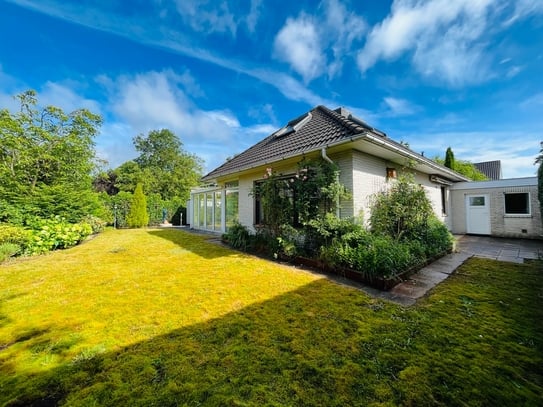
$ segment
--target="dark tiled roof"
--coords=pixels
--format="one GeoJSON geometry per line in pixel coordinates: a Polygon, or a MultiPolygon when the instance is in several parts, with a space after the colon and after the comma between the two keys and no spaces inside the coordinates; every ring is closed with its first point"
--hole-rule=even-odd
{"type": "MultiPolygon", "coordinates": [[[[286,126],[270,135],[258,143],[228,161],[205,176],[202,180],[212,180],[218,177],[227,175],[290,157],[318,150],[323,147],[349,140],[354,136],[362,137],[364,133],[370,131],[380,136],[384,136],[384,134],[370,127],[363,122],[350,116],[346,117],[336,111],[331,110],[323,106],[318,106],[309,112],[289,122],[286,126]]],[[[344,113],[344,109],[338,110],[344,113]]]]}
{"type": "Polygon", "coordinates": [[[489,180],[498,180],[502,178],[501,166],[501,162],[499,159],[494,161],[490,161],[477,163],[474,163],[475,168],[489,178],[489,180]]]}

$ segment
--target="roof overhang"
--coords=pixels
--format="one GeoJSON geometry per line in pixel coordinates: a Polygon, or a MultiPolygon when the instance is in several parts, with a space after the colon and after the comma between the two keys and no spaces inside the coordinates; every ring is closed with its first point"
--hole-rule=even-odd
{"type": "Polygon", "coordinates": [[[328,150],[332,153],[342,151],[346,149],[354,149],[383,159],[398,166],[403,167],[411,166],[414,170],[440,177],[441,183],[452,182],[469,181],[469,179],[439,164],[434,161],[412,151],[406,147],[386,137],[368,132],[363,132],[350,137],[333,144],[314,146],[302,151],[298,151],[293,154],[280,157],[275,157],[257,162],[233,172],[203,177],[202,180],[206,182],[214,181],[218,182],[231,179],[241,175],[253,172],[259,168],[274,165],[278,163],[287,164],[291,161],[295,162],[301,157],[312,155],[319,152],[324,148],[328,150]]]}

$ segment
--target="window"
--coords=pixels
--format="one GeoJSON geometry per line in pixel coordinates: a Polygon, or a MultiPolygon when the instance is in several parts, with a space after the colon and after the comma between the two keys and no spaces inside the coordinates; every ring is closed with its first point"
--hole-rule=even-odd
{"type": "Polygon", "coordinates": [[[472,206],[485,206],[485,196],[476,196],[474,197],[470,197],[469,200],[469,205],[472,206]]]}
{"type": "Polygon", "coordinates": [[[257,225],[269,223],[270,219],[266,220],[267,215],[275,221],[280,217],[293,226],[299,226],[299,215],[294,207],[295,197],[295,192],[291,186],[291,181],[295,175],[291,176],[286,176],[276,179],[273,185],[274,194],[273,203],[269,204],[274,208],[271,213],[266,214],[264,210],[259,190],[263,184],[262,180],[255,182],[255,192],[254,196],[255,202],[254,224],[257,225]],[[280,213],[273,213],[278,207],[282,208],[280,213]]]}
{"type": "Polygon", "coordinates": [[[441,189],[441,205],[442,213],[443,215],[447,215],[447,209],[446,205],[447,201],[447,191],[446,187],[442,186],[441,189]]]}
{"type": "Polygon", "coordinates": [[[505,215],[530,215],[529,193],[504,193],[505,205],[505,215]]]}
{"type": "Polygon", "coordinates": [[[216,193],[215,191],[215,197],[214,218],[214,229],[217,230],[221,230],[222,212],[222,195],[221,191],[217,191],[216,193]]]}
{"type": "Polygon", "coordinates": [[[226,224],[226,231],[228,231],[235,223],[239,221],[239,194],[238,190],[232,189],[227,189],[225,197],[226,199],[226,216],[225,220],[226,224]]]}

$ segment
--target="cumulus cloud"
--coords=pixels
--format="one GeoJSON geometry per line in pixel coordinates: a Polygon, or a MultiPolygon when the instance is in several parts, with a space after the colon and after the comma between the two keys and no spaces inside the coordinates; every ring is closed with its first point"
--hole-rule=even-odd
{"type": "Polygon", "coordinates": [[[425,77],[437,79],[457,87],[466,83],[478,83],[490,76],[489,62],[484,52],[485,44],[483,35],[489,24],[490,15],[495,4],[493,0],[474,1],[470,0],[432,0],[428,1],[408,0],[395,0],[392,6],[390,15],[372,29],[363,48],[358,55],[358,65],[361,71],[366,72],[380,60],[393,61],[410,52],[415,69],[425,77]]]}
{"type": "Polygon", "coordinates": [[[226,157],[229,151],[239,151],[253,144],[259,137],[273,132],[274,126],[265,123],[251,126],[243,126],[236,115],[227,109],[205,110],[198,108],[188,90],[200,87],[192,78],[188,71],[180,75],[170,70],[160,72],[152,71],[136,75],[123,75],[115,78],[101,77],[97,79],[108,92],[108,104],[115,117],[102,132],[99,147],[102,156],[114,167],[136,155],[131,143],[132,137],[138,134],[145,134],[154,129],[166,128],[178,135],[188,151],[206,160],[208,170],[219,165],[226,157]]]}
{"type": "Polygon", "coordinates": [[[303,77],[306,83],[326,72],[331,79],[342,71],[344,57],[349,54],[353,43],[361,39],[367,28],[367,24],[363,18],[347,10],[346,6],[338,0],[324,0],[320,5],[321,14],[309,15],[302,11],[297,18],[289,17],[275,38],[274,47],[274,53],[275,57],[290,64],[291,68],[303,77]]]}
{"type": "Polygon", "coordinates": [[[325,62],[321,47],[316,25],[312,18],[302,13],[297,19],[288,18],[285,24],[276,36],[274,44],[274,54],[277,58],[286,62],[308,82],[318,76],[323,69],[325,62]]]}

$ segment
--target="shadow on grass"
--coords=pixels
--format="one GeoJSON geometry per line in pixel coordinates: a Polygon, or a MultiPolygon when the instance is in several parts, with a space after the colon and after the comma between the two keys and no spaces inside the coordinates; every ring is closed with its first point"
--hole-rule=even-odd
{"type": "Polygon", "coordinates": [[[239,255],[239,253],[223,246],[212,244],[208,240],[216,238],[218,236],[190,232],[180,229],[165,228],[163,229],[156,229],[147,231],[149,234],[169,241],[179,246],[180,253],[185,251],[189,251],[205,259],[212,259],[226,256],[239,255]]]}
{"type": "MultiPolygon", "coordinates": [[[[251,305],[216,319],[181,328],[113,352],[87,351],[70,360],[64,360],[58,368],[38,374],[15,370],[16,359],[1,366],[0,373],[9,379],[0,392],[0,403],[8,406],[91,405],[155,405],[164,406],[187,405],[325,405],[330,406],[384,404],[397,405],[538,405],[543,377],[539,364],[542,337],[535,338],[536,346],[512,349],[480,345],[475,333],[491,331],[492,326],[467,331],[461,326],[466,317],[455,311],[455,304],[443,305],[440,312],[403,308],[371,299],[358,291],[341,288],[325,280],[317,280],[298,289],[264,302],[251,305]],[[511,370],[515,364],[525,364],[520,371],[511,370]],[[519,352],[523,352],[522,362],[518,360],[519,352]],[[439,337],[439,346],[432,345],[439,337]]],[[[536,317],[528,313],[536,333],[536,317]]]]}

